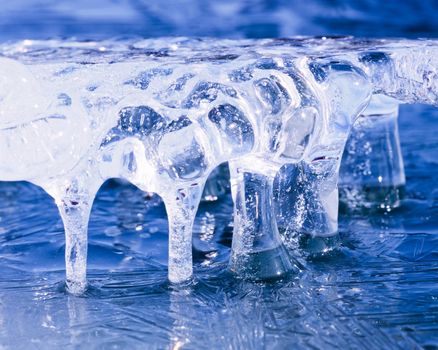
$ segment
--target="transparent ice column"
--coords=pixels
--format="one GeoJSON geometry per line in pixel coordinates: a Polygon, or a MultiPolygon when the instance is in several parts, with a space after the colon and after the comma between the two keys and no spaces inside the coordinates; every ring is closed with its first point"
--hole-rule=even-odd
{"type": "MultiPolygon", "coordinates": [[[[340,61],[317,61],[310,63],[309,70],[311,74],[307,74],[308,79],[314,87],[320,103],[315,117],[317,121],[308,136],[310,140],[302,158],[296,162],[282,167],[277,175],[274,187],[274,192],[276,200],[276,216],[282,237],[287,247],[292,251],[298,247],[302,247],[310,255],[325,253],[337,246],[339,240],[338,231],[338,180],[340,163],[343,151],[353,123],[368,104],[371,92],[371,87],[364,72],[348,63],[340,61]]],[[[293,125],[296,130],[301,126],[302,120],[293,125]]],[[[306,65],[302,70],[306,73],[306,65]]]]}
{"type": "Polygon", "coordinates": [[[294,268],[279,235],[274,212],[273,184],[275,171],[269,171],[269,165],[262,161],[258,165],[255,161],[244,164],[237,164],[233,162],[230,165],[232,190],[234,202],[234,227],[230,265],[230,270],[241,277],[256,280],[265,280],[282,277],[294,268]]]}
{"type": "Polygon", "coordinates": [[[72,176],[70,180],[59,180],[50,184],[43,186],[54,198],[61,216],[65,232],[65,242],[66,284],[67,290],[73,294],[80,294],[85,291],[87,284],[86,276],[87,268],[88,228],[88,223],[93,202],[96,194],[102,182],[96,175],[85,169],[82,173],[72,176]]]}
{"type": "Polygon", "coordinates": [[[162,196],[166,206],[169,228],[169,241],[168,276],[169,280],[173,283],[181,283],[190,279],[193,271],[192,250],[192,232],[193,224],[201,197],[204,181],[184,186],[180,186],[162,196]]]}
{"type": "Polygon", "coordinates": [[[360,209],[381,209],[389,211],[399,206],[404,193],[405,177],[397,123],[398,115],[398,104],[396,100],[382,95],[374,95],[369,106],[356,121],[345,149],[341,166],[340,185],[340,195],[342,205],[351,210],[360,209]]]}
{"type": "MultiPolygon", "coordinates": [[[[280,68],[273,63],[270,67],[278,70],[271,69],[267,72],[261,70],[253,73],[256,77],[252,83],[252,88],[246,92],[252,102],[250,107],[254,115],[255,129],[258,136],[252,154],[229,162],[231,182],[231,188],[234,204],[234,227],[230,267],[231,271],[244,278],[256,280],[264,280],[282,277],[295,268],[280,237],[275,218],[273,191],[273,185],[276,174],[283,163],[290,161],[283,153],[289,148],[287,142],[283,142],[283,137],[288,140],[298,138],[294,128],[285,128],[283,124],[297,108],[300,100],[299,94],[295,87],[295,82],[291,77],[279,72],[280,68]]],[[[294,141],[289,142],[295,145],[294,141]]]]}
{"type": "MultiPolygon", "coordinates": [[[[291,267],[287,253],[282,244],[273,215],[272,190],[273,179],[278,168],[278,164],[272,164],[264,157],[264,153],[254,156],[250,154],[253,150],[256,141],[254,128],[259,126],[249,119],[250,112],[244,104],[240,109],[228,103],[214,107],[208,114],[208,125],[210,129],[210,134],[221,136],[212,139],[220,140],[217,148],[220,148],[223,159],[230,159],[229,164],[231,183],[231,188],[234,204],[234,223],[232,249],[230,261],[230,270],[240,277],[261,280],[283,276],[291,267]]],[[[213,173],[209,181],[212,182],[221,177],[213,173]]],[[[264,115],[264,121],[270,121],[270,115],[264,115]]]]}
{"type": "Polygon", "coordinates": [[[329,252],[337,246],[339,241],[338,228],[338,189],[337,185],[338,173],[338,160],[334,159],[322,159],[311,162],[302,161],[296,164],[290,164],[282,167],[277,175],[274,187],[276,206],[276,216],[279,228],[288,249],[295,249],[299,246],[311,255],[329,252]]]}

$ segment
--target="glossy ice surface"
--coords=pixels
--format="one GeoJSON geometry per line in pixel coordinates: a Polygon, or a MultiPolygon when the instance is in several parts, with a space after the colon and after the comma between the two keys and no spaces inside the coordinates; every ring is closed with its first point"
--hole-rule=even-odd
{"type": "MultiPolygon", "coordinates": [[[[424,144],[430,136],[431,147],[415,148],[405,156],[408,194],[401,207],[389,212],[358,212],[340,217],[341,248],[322,257],[310,257],[298,247],[293,253],[295,271],[275,283],[247,282],[232,277],[227,270],[231,233],[231,198],[201,204],[194,225],[194,245],[195,281],[171,287],[166,280],[166,268],[172,282],[183,282],[191,276],[191,226],[207,175],[225,161],[230,162],[234,202],[234,233],[232,261],[252,253],[254,248],[277,250],[278,237],[265,237],[266,232],[276,232],[270,201],[275,175],[283,165],[298,164],[315,176],[318,206],[315,210],[328,217],[330,237],[337,228],[337,209],[337,171],[347,137],[356,117],[366,109],[372,94],[390,96],[400,102],[437,104],[437,44],[433,41],[326,39],[299,38],[290,40],[238,41],[178,39],[89,42],[59,41],[28,41],[2,45],[1,136],[2,148],[0,177],[4,180],[28,180],[42,187],[55,199],[64,221],[67,243],[67,278],[70,291],[80,294],[85,286],[86,226],[93,199],[101,184],[113,177],[129,180],[144,191],[158,192],[166,203],[170,234],[168,267],[164,255],[168,242],[164,206],[156,197],[115,181],[107,182],[98,194],[90,220],[90,285],[81,298],[65,294],[62,282],[63,233],[53,205],[43,193],[30,185],[1,183],[5,215],[1,215],[5,241],[2,247],[5,284],[3,308],[17,307],[17,299],[32,310],[17,314],[16,320],[6,319],[7,345],[36,331],[35,341],[42,342],[41,333],[57,343],[123,346],[138,346],[146,340],[151,346],[200,347],[205,341],[201,335],[208,332],[212,346],[267,346],[292,344],[310,346],[412,347],[434,341],[436,289],[432,273],[423,278],[424,271],[434,271],[436,258],[433,174],[426,171],[418,179],[417,167],[433,165],[434,134],[429,130],[422,130],[415,121],[434,119],[434,110],[408,107],[418,118],[407,118],[408,133],[402,141],[421,131],[424,144]],[[32,227],[20,228],[23,212],[33,213],[32,227]],[[420,278],[426,291],[405,287],[420,278]],[[25,328],[37,319],[41,321],[41,327],[25,328]],[[420,222],[423,228],[420,233],[411,229],[420,222]],[[236,333],[223,331],[235,323],[236,333]]],[[[326,237],[325,230],[315,236],[326,237]]]]}

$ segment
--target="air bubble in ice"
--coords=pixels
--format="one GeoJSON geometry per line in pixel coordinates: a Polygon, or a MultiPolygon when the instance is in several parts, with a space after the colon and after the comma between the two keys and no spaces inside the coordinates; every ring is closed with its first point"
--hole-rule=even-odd
{"type": "Polygon", "coordinates": [[[193,124],[189,125],[163,135],[158,148],[158,153],[163,167],[173,179],[180,179],[187,180],[199,178],[205,175],[208,165],[205,147],[200,140],[203,136],[199,137],[199,127],[193,124]]]}
{"type": "Polygon", "coordinates": [[[225,143],[231,147],[234,154],[240,154],[250,151],[254,143],[254,132],[251,124],[243,112],[233,105],[225,104],[213,108],[208,114],[208,118],[217,128],[222,136],[225,143]]]}
{"type": "Polygon", "coordinates": [[[167,76],[171,74],[172,74],[173,70],[169,68],[153,68],[153,69],[141,72],[134,79],[130,80],[127,81],[126,84],[133,85],[142,90],[146,90],[148,87],[150,83],[154,78],[167,76]]]}
{"type": "Polygon", "coordinates": [[[123,131],[126,136],[131,136],[136,135],[140,137],[144,137],[148,136],[153,133],[157,133],[163,130],[166,124],[165,118],[160,115],[153,109],[147,106],[139,106],[135,107],[126,107],[121,110],[119,114],[119,128],[123,131]]]}
{"type": "Polygon", "coordinates": [[[197,108],[201,103],[206,102],[211,102],[217,99],[219,92],[227,96],[235,98],[237,94],[234,89],[225,85],[219,83],[207,82],[204,81],[197,84],[193,90],[185,100],[182,104],[184,108],[197,108]]]}

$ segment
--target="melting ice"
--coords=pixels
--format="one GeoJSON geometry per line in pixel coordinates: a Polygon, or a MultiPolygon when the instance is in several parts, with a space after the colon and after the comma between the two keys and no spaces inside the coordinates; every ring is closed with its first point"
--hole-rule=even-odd
{"type": "Polygon", "coordinates": [[[342,199],[355,205],[380,206],[389,210],[398,203],[398,194],[405,181],[397,134],[397,110],[399,104],[417,102],[438,105],[438,41],[329,39],[300,38],[280,40],[239,41],[177,38],[150,40],[86,42],[66,41],[26,41],[0,45],[0,181],[26,180],[42,187],[55,199],[64,224],[66,239],[66,277],[68,289],[73,293],[80,293],[86,288],[87,226],[93,200],[100,186],[109,178],[123,178],[145,191],[158,193],[165,203],[169,224],[169,280],[176,283],[185,281],[192,276],[192,224],[206,184],[206,198],[216,198],[211,185],[221,180],[219,175],[224,163],[228,163],[234,207],[234,230],[230,269],[238,275],[258,279],[281,276],[296,268],[288,253],[296,238],[304,239],[313,250],[329,249],[330,242],[336,240],[339,196],[338,179],[341,167],[342,199]],[[384,162],[372,150],[378,142],[385,143],[384,162]],[[379,134],[383,129],[390,130],[390,141],[379,134]],[[386,164],[386,168],[373,169],[377,164],[386,164]],[[376,185],[381,190],[376,199],[376,185]]]}

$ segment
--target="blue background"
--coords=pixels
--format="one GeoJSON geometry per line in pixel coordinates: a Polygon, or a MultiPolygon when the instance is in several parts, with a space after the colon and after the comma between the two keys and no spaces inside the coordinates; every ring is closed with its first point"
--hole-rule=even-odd
{"type": "MultiPolygon", "coordinates": [[[[342,245],[337,253],[321,259],[309,259],[298,256],[304,268],[301,273],[274,284],[240,282],[226,273],[230,242],[231,200],[227,198],[216,203],[201,205],[194,229],[195,283],[187,288],[173,288],[166,281],[167,225],[164,208],[158,197],[148,197],[133,187],[115,182],[107,182],[99,193],[92,211],[89,234],[89,289],[83,297],[68,296],[64,288],[64,242],[63,229],[54,203],[41,189],[26,183],[0,183],[0,346],[13,349],[52,348],[167,348],[181,345],[185,348],[279,348],[438,349],[438,171],[437,110],[427,106],[402,106],[400,117],[400,130],[407,177],[406,197],[401,208],[386,214],[340,215],[342,245]]],[[[63,1],[39,0],[18,0],[0,2],[0,42],[28,38],[76,37],[83,39],[136,36],[207,36],[236,38],[283,37],[295,35],[347,35],[381,37],[436,37],[438,33],[438,1],[310,0],[237,1],[233,0],[202,1],[90,0],[63,1]]]]}
{"type": "Polygon", "coordinates": [[[59,0],[5,0],[0,4],[0,39],[23,38],[43,38],[57,36],[74,36],[86,38],[98,38],[112,36],[125,36],[136,35],[146,37],[169,36],[207,36],[236,38],[283,37],[298,35],[347,35],[381,37],[393,36],[400,37],[436,37],[438,33],[438,22],[436,18],[438,2],[433,0],[384,1],[376,0],[260,0],[256,1],[246,0],[181,0],[169,1],[127,0],[77,0],[73,1],[59,0]]]}

